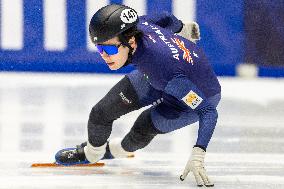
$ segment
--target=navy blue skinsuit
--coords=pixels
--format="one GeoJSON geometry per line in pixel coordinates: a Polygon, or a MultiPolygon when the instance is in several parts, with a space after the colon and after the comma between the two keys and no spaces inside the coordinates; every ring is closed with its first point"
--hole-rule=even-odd
{"type": "Polygon", "coordinates": [[[216,76],[203,51],[197,45],[175,33],[180,31],[182,26],[182,22],[172,15],[167,13],[163,13],[152,17],[146,16],[141,17],[137,28],[144,32],[144,37],[138,42],[138,46],[133,56],[132,63],[138,69],[127,75],[135,89],[142,107],[153,104],[151,108],[151,117],[154,127],[160,131],[166,133],[183,127],[193,123],[199,121],[198,139],[195,145],[200,146],[206,149],[216,126],[218,115],[216,108],[221,98],[221,88],[216,76]]]}

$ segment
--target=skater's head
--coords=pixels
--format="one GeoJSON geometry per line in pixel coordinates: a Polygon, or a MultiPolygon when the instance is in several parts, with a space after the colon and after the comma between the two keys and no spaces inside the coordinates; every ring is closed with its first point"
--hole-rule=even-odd
{"type": "Polygon", "coordinates": [[[90,22],[89,27],[89,31],[90,37],[92,41],[96,46],[98,51],[102,57],[108,65],[111,70],[116,70],[130,63],[132,55],[135,51],[137,47],[137,40],[142,37],[142,32],[137,29],[138,17],[137,12],[133,9],[129,7],[123,5],[111,4],[113,5],[108,5],[98,10],[93,16],[90,22]]]}

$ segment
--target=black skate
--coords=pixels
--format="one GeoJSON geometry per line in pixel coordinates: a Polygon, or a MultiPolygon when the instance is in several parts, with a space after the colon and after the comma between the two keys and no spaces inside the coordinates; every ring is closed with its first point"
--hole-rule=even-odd
{"type": "Polygon", "coordinates": [[[61,165],[68,166],[80,164],[88,164],[90,163],[86,158],[84,151],[84,147],[88,144],[86,142],[79,145],[77,145],[76,148],[69,148],[63,149],[57,152],[55,156],[56,163],[61,165]]]}
{"type": "MultiPolygon", "coordinates": [[[[90,164],[90,163],[86,158],[84,151],[84,148],[87,144],[87,142],[85,142],[80,145],[77,145],[76,148],[69,148],[63,149],[57,152],[55,156],[56,163],[60,165],[68,166],[82,164],[90,164]]],[[[101,159],[112,159],[114,158],[112,154],[110,152],[108,143],[107,142],[106,152],[103,158],[101,159]]]]}

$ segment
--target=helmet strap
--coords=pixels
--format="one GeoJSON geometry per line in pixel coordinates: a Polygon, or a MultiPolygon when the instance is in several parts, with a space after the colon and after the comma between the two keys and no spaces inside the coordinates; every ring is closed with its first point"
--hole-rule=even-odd
{"type": "Polygon", "coordinates": [[[130,45],[124,36],[121,35],[120,37],[121,43],[122,45],[128,47],[129,49],[128,58],[125,63],[122,67],[124,67],[128,65],[132,62],[132,56],[133,56],[132,54],[134,50],[130,45]]]}
{"type": "Polygon", "coordinates": [[[132,54],[134,50],[127,42],[127,45],[125,44],[126,45],[122,44],[125,46],[129,48],[128,58],[124,65],[122,66],[124,67],[128,65],[132,62],[132,57],[133,55],[132,54]]]}

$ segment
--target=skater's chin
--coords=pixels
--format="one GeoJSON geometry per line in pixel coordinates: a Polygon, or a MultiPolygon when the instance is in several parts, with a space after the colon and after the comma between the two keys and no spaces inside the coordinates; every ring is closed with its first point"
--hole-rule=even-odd
{"type": "Polygon", "coordinates": [[[112,70],[117,70],[123,66],[124,65],[116,62],[109,62],[111,63],[107,63],[108,67],[112,70]]]}

